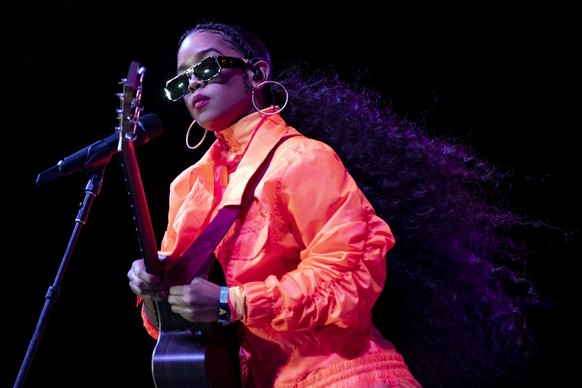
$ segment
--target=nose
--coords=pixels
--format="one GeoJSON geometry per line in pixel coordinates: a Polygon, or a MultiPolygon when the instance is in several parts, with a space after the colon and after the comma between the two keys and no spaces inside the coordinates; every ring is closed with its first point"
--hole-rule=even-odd
{"type": "Polygon", "coordinates": [[[192,74],[189,78],[189,83],[188,88],[190,92],[192,92],[202,87],[207,85],[209,83],[206,81],[202,81],[192,74]]]}

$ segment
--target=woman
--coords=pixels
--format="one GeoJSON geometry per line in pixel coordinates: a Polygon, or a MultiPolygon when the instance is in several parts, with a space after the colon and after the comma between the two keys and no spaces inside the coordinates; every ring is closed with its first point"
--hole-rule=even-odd
{"type": "MultiPolygon", "coordinates": [[[[279,139],[289,137],[277,150],[249,205],[214,251],[226,279],[229,308],[225,319],[239,322],[241,379],[245,387],[400,387],[439,386],[484,386],[505,382],[509,375],[518,378],[527,359],[529,333],[519,308],[507,290],[506,283],[527,283],[518,273],[523,262],[518,246],[503,231],[524,222],[489,199],[488,190],[498,183],[503,173],[475,157],[468,149],[442,139],[431,139],[421,128],[398,118],[378,102],[380,96],[358,84],[344,84],[330,71],[307,75],[296,65],[275,76],[268,51],[256,36],[239,26],[211,22],[199,24],[182,36],[177,57],[178,75],[166,84],[168,99],[183,100],[194,120],[187,136],[197,128],[214,133],[216,140],[198,162],[184,170],[171,184],[168,224],[159,255],[169,269],[224,205],[237,202],[252,173],[279,139]]],[[[146,271],[143,260],[136,260],[127,273],[132,291],[143,301],[142,315],[146,329],[156,339],[158,334],[152,303],[167,296],[172,311],[191,322],[217,322],[221,303],[221,287],[209,280],[197,277],[188,284],[167,284],[146,271]]],[[[535,298],[533,287],[524,286],[520,295],[535,298]]]]}

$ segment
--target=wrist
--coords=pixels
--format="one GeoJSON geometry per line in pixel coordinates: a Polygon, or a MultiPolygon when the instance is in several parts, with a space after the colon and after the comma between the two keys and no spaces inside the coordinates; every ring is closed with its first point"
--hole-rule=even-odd
{"type": "Polygon", "coordinates": [[[218,313],[218,323],[222,325],[227,325],[233,322],[234,315],[229,295],[229,288],[221,285],[220,290],[220,295],[218,313]]]}

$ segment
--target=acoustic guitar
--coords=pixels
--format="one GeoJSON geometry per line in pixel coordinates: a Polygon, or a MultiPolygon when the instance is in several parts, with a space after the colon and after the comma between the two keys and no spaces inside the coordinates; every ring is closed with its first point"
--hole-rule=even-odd
{"type": "MultiPolygon", "coordinates": [[[[169,304],[166,300],[155,302],[156,317],[159,330],[159,336],[152,355],[152,375],[156,388],[219,387],[241,387],[238,361],[237,324],[223,326],[216,323],[193,323],[172,312],[169,304]]],[[[119,139],[119,150],[137,233],[140,250],[148,272],[164,278],[165,270],[159,258],[155,235],[150,216],[135,152],[134,141],[137,137],[140,123],[142,86],[145,69],[136,62],[131,62],[127,76],[121,80],[122,92],[118,94],[120,102],[117,112],[119,139]]],[[[219,284],[224,284],[222,271],[214,258],[205,261],[201,258],[195,258],[205,263],[196,272],[188,274],[190,280],[195,276],[204,277],[219,284]]],[[[160,120],[152,113],[143,118],[160,120]]]]}

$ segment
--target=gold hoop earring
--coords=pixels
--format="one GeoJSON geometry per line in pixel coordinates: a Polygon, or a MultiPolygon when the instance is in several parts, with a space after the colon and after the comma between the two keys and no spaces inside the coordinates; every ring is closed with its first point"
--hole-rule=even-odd
{"type": "MultiPolygon", "coordinates": [[[[258,84],[256,89],[260,89],[261,88],[266,84],[275,84],[283,89],[285,93],[285,103],[278,109],[271,112],[261,111],[262,110],[257,107],[255,100],[255,88],[253,88],[252,93],[252,102],[255,109],[263,114],[270,115],[274,115],[280,113],[286,106],[288,102],[289,98],[288,92],[286,88],[280,82],[269,80],[262,82],[258,84]]],[[[272,105],[273,108],[276,105],[272,105]]]]}
{"type": "Polygon", "coordinates": [[[205,139],[208,131],[206,128],[202,138],[199,142],[199,143],[194,146],[190,146],[189,141],[188,142],[190,132],[192,128],[196,122],[194,119],[188,128],[186,135],[186,144],[188,148],[193,150],[198,148],[201,146],[205,139]]]}

